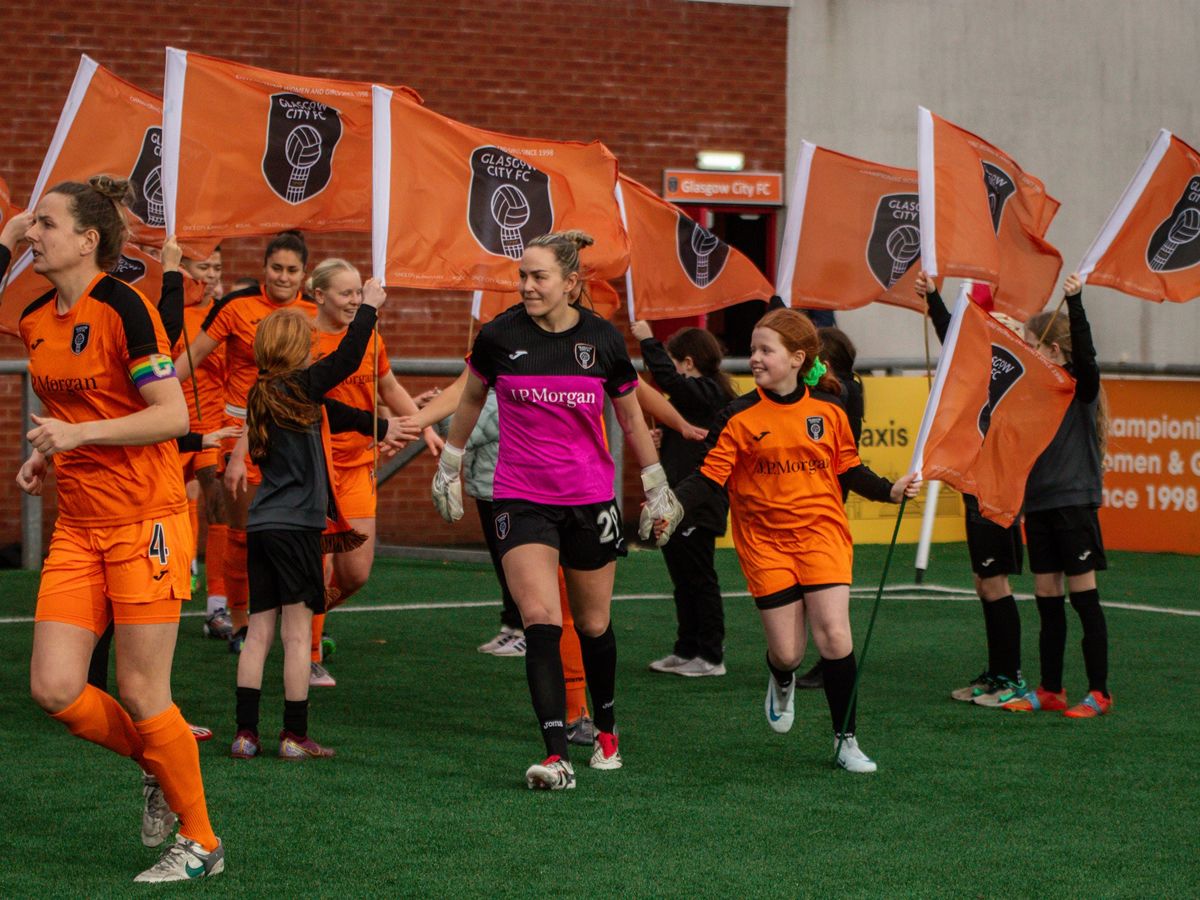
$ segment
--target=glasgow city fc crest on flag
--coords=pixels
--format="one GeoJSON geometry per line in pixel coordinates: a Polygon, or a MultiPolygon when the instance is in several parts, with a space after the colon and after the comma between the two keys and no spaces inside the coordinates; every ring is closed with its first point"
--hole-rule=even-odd
{"type": "Polygon", "coordinates": [[[146,265],[141,261],[130,257],[122,253],[117,262],[107,273],[112,276],[129,284],[133,284],[143,278],[146,273],[146,265]]]}
{"type": "Polygon", "coordinates": [[[1182,194],[1169,215],[1162,221],[1151,235],[1146,252],[1147,264],[1152,271],[1164,272],[1181,270],[1196,265],[1200,260],[1200,183],[1200,177],[1192,177],[1188,182],[1182,194]]]}
{"type": "Polygon", "coordinates": [[[729,252],[729,246],[685,214],[679,212],[676,231],[677,256],[683,270],[691,282],[698,288],[705,288],[719,277],[725,265],[729,252]]]}
{"type": "Polygon", "coordinates": [[[299,204],[319,194],[328,184],[331,178],[334,153],[343,132],[339,109],[294,93],[271,94],[267,128],[267,140],[262,163],[262,172],[267,183],[275,194],[290,204],[299,204]]]}
{"type": "Polygon", "coordinates": [[[991,377],[989,382],[987,400],[980,411],[977,424],[981,436],[986,436],[993,414],[1001,402],[1025,373],[1024,365],[1011,351],[994,343],[991,348],[992,354],[991,377]]]}
{"type": "Polygon", "coordinates": [[[885,194],[879,198],[871,231],[866,250],[867,263],[873,275],[885,289],[890,288],[903,277],[920,256],[919,203],[917,193],[885,194]]]}
{"type": "Polygon", "coordinates": [[[526,161],[495,146],[484,146],[473,150],[469,163],[472,176],[469,191],[467,218],[470,231],[475,239],[488,253],[517,260],[521,258],[528,240],[552,231],[554,218],[549,186],[549,177],[526,161]]]}
{"type": "Polygon", "coordinates": [[[130,208],[131,212],[146,225],[157,228],[165,227],[164,200],[161,173],[162,128],[157,126],[153,126],[146,129],[137,160],[129,176],[129,181],[135,196],[130,208]]]}
{"type": "Polygon", "coordinates": [[[987,192],[990,213],[995,234],[999,234],[1001,221],[1006,204],[1016,190],[1015,182],[1006,172],[995,165],[985,161],[981,161],[984,173],[984,180],[987,192]]]}

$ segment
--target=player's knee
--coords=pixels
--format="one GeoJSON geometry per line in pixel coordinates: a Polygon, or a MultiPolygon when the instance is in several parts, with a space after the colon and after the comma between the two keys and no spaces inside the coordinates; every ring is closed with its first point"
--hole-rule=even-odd
{"type": "Polygon", "coordinates": [[[160,712],[170,701],[169,689],[154,683],[142,673],[118,672],[118,686],[121,702],[135,722],[140,721],[160,712]]]}
{"type": "Polygon", "coordinates": [[[840,659],[848,655],[853,649],[853,641],[851,632],[848,627],[813,628],[813,638],[822,657],[828,659],[840,659]]]}
{"type": "Polygon", "coordinates": [[[30,693],[35,703],[46,712],[52,714],[60,712],[72,704],[83,691],[85,685],[76,678],[66,676],[62,674],[33,672],[30,679],[30,693]]]}
{"type": "Polygon", "coordinates": [[[574,616],[576,630],[581,634],[590,638],[598,638],[607,631],[610,621],[608,614],[602,611],[586,612],[574,616]]]}

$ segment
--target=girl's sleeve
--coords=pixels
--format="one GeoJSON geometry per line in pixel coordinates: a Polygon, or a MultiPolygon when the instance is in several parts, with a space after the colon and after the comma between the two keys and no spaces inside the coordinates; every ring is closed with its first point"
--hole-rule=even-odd
{"type": "Polygon", "coordinates": [[[331,433],[354,432],[380,439],[387,435],[388,421],[377,418],[370,412],[340,402],[331,398],[325,398],[322,402],[327,414],[331,433]]]}
{"type": "Polygon", "coordinates": [[[0,277],[2,277],[6,272],[11,261],[11,251],[6,245],[0,244],[0,277]]]}
{"type": "Polygon", "coordinates": [[[649,338],[640,342],[643,360],[654,378],[655,382],[664,392],[668,394],[673,405],[687,416],[698,417],[711,414],[711,404],[705,401],[701,380],[680,375],[676,370],[669,354],[658,339],[649,338]]]}
{"type": "Polygon", "coordinates": [[[320,400],[327,392],[350,376],[359,367],[365,354],[376,319],[376,309],[364,304],[359,309],[337,348],[331,353],[308,368],[308,386],[310,399],[320,400]]]}
{"type": "Polygon", "coordinates": [[[161,295],[157,306],[169,346],[174,347],[184,328],[184,285],[182,272],[163,272],[161,295]]]}
{"type": "Polygon", "coordinates": [[[731,406],[722,412],[720,421],[710,431],[706,442],[708,449],[705,457],[699,468],[675,486],[674,491],[686,513],[691,513],[707,503],[725,503],[724,486],[731,476],[738,457],[738,442],[731,423],[731,406]]]}
{"type": "Polygon", "coordinates": [[[1069,321],[1072,349],[1072,373],[1076,379],[1075,395],[1082,403],[1090,403],[1099,395],[1101,376],[1096,357],[1096,352],[1090,328],[1082,302],[1082,292],[1066,297],[1069,314],[1069,321]]]}
{"type": "Polygon", "coordinates": [[[929,315],[939,341],[944,344],[945,339],[951,320],[951,315],[939,293],[936,289],[929,292],[926,296],[926,301],[929,315]]]}

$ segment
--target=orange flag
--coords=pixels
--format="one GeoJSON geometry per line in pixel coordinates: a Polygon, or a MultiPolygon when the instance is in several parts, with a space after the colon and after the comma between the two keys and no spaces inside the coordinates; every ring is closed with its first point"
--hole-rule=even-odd
{"type": "Polygon", "coordinates": [[[165,237],[161,177],[162,102],[159,98],[119,78],[87,56],[83,55],[30,198],[30,208],[34,207],[44,191],[63,181],[83,181],[100,172],[129,178],[135,199],[127,217],[134,242],[160,247],[165,237]]]}
{"type": "Polygon", "coordinates": [[[1088,283],[1109,287],[1146,300],[1184,302],[1200,296],[1200,153],[1166,130],[1162,130],[1081,263],[1079,271],[1088,283]]]}
{"type": "Polygon", "coordinates": [[[617,160],[602,143],[563,142],[510,136],[474,128],[432,112],[391,89],[374,86],[373,226],[372,231],[374,274],[389,285],[432,289],[509,290],[516,288],[518,261],[528,240],[551,231],[579,229],[589,233],[597,242],[580,256],[583,263],[596,278],[606,280],[621,275],[628,265],[629,245],[616,202],[617,160]]]}
{"type": "Polygon", "coordinates": [[[650,320],[702,314],[751,299],[767,299],[774,294],[774,288],[748,258],[701,226],[677,206],[659,197],[636,180],[620,176],[620,198],[631,247],[630,264],[625,276],[631,319],[650,320]]]}
{"type": "Polygon", "coordinates": [[[1068,373],[1028,347],[1021,338],[987,314],[962,291],[958,298],[915,446],[911,470],[919,472],[924,479],[944,481],[962,492],[976,496],[983,516],[1006,527],[1015,519],[1023,503],[1026,479],[1038,457],[1051,442],[1074,395],[1074,381],[1068,373]]]}
{"type": "Polygon", "coordinates": [[[1061,254],[1043,238],[1060,205],[1047,194],[1041,181],[1025,172],[1013,159],[997,147],[922,108],[919,112],[918,147],[919,190],[923,208],[929,213],[922,221],[922,254],[926,271],[933,275],[951,275],[987,281],[995,286],[995,309],[1023,322],[1044,306],[1054,290],[1062,264],[1061,254]]]}
{"type": "MultiPolygon", "coordinates": [[[[473,297],[471,315],[482,326],[510,307],[521,302],[518,291],[475,291],[473,297]]],[[[586,285],[587,298],[582,301],[584,305],[605,319],[612,320],[621,308],[619,293],[606,281],[588,281],[586,285]]]]}
{"type": "Polygon", "coordinates": [[[0,177],[0,229],[2,229],[9,219],[21,212],[21,208],[12,204],[10,191],[6,181],[0,177]]]}
{"type": "Polygon", "coordinates": [[[855,309],[878,300],[924,313],[926,303],[914,293],[913,286],[920,268],[920,214],[916,171],[886,166],[837,153],[804,141],[799,154],[782,245],[778,291],[785,303],[796,308],[855,309]]]}
{"type": "MultiPolygon", "coordinates": [[[[292,227],[318,232],[370,230],[371,191],[371,84],[285,74],[167,47],[163,124],[164,180],[168,227],[180,240],[273,234],[292,227]]],[[[411,102],[420,102],[417,94],[400,87],[411,102]]]]}
{"type": "MultiPolygon", "coordinates": [[[[53,289],[49,281],[32,270],[32,257],[25,253],[10,269],[0,303],[0,332],[15,335],[19,334],[19,320],[26,307],[40,296],[53,289]]],[[[162,270],[160,262],[144,250],[128,242],[123,249],[116,265],[109,270],[109,274],[136,287],[155,304],[161,294],[162,270]]],[[[185,277],[185,285],[191,280],[185,277]]]]}

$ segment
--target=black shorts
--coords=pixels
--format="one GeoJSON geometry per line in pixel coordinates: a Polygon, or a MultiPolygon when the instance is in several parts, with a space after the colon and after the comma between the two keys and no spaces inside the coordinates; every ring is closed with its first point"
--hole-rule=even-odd
{"type": "Polygon", "coordinates": [[[973,572],[982,579],[1000,575],[1021,575],[1024,554],[1020,525],[1016,522],[1007,528],[985,518],[979,511],[977,502],[969,495],[964,495],[966,510],[966,538],[973,572]]]}
{"type": "Polygon", "coordinates": [[[497,551],[500,559],[512,548],[528,544],[543,544],[559,550],[561,566],[586,571],[599,569],[621,556],[627,555],[620,510],[615,500],[575,506],[555,506],[520,500],[493,500],[491,526],[494,530],[497,551]]]}
{"type": "Polygon", "coordinates": [[[805,600],[806,593],[820,591],[837,586],[842,586],[842,583],[830,583],[832,584],[808,585],[802,585],[798,584],[765,596],[753,598],[756,606],[760,611],[777,609],[805,600]]]}
{"type": "Polygon", "coordinates": [[[1063,573],[1069,576],[1104,570],[1107,564],[1096,508],[1087,507],[1066,507],[1025,513],[1025,531],[1031,571],[1036,574],[1063,573]]]}
{"type": "Polygon", "coordinates": [[[292,603],[303,603],[315,613],[323,613],[325,608],[324,570],[321,548],[321,532],[314,529],[298,530],[267,530],[247,532],[247,566],[250,613],[269,611],[292,603]]]}

